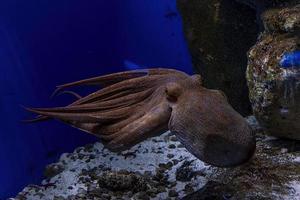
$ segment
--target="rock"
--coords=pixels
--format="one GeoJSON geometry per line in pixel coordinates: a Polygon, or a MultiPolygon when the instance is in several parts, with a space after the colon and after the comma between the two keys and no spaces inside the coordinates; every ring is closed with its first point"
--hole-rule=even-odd
{"type": "Polygon", "coordinates": [[[300,4],[293,7],[289,7],[281,9],[280,8],[267,10],[262,16],[262,19],[264,23],[264,26],[267,32],[271,33],[275,32],[276,33],[284,32],[288,33],[292,33],[300,31],[300,4]]]}
{"type": "Polygon", "coordinates": [[[208,200],[219,199],[217,200],[225,199],[230,199],[230,197],[228,198],[225,198],[224,194],[225,195],[226,193],[226,197],[230,194],[231,191],[224,190],[224,189],[226,186],[227,185],[214,181],[209,181],[202,189],[196,192],[196,193],[186,197],[185,200],[208,200]]]}
{"type": "Polygon", "coordinates": [[[176,180],[179,181],[185,182],[192,181],[190,180],[194,177],[195,171],[194,173],[190,166],[193,161],[185,161],[176,171],[176,180]]]}
{"type": "Polygon", "coordinates": [[[285,7],[299,4],[299,0],[234,0],[237,2],[241,3],[250,7],[256,10],[257,16],[257,21],[261,22],[261,14],[267,10],[274,8],[285,7]]]}
{"type": "Polygon", "coordinates": [[[185,185],[184,191],[185,189],[186,194],[193,193],[194,191],[194,190],[193,186],[189,183],[190,184],[185,185]]]}
{"type": "Polygon", "coordinates": [[[299,0],[236,0],[237,2],[242,3],[256,9],[258,7],[263,7],[267,9],[268,8],[282,6],[290,5],[294,4],[299,3],[299,0]]]}
{"type": "Polygon", "coordinates": [[[265,30],[261,35],[257,43],[249,50],[248,57],[247,78],[249,89],[249,95],[254,114],[261,125],[266,129],[268,134],[278,137],[294,139],[300,139],[300,90],[299,86],[300,80],[300,72],[299,68],[287,68],[281,65],[283,57],[287,53],[299,50],[300,40],[300,4],[293,7],[270,9],[263,13],[262,18],[264,20],[265,30]]]}
{"type": "Polygon", "coordinates": [[[43,181],[41,185],[29,185],[12,200],[50,200],[56,199],[76,200],[91,199],[95,200],[124,199],[149,199],[153,200],[162,199],[252,199],[256,197],[262,199],[287,199],[296,200],[300,191],[300,170],[299,166],[300,150],[300,141],[282,140],[272,138],[259,134],[257,138],[257,153],[251,162],[240,167],[227,169],[212,167],[203,163],[192,155],[184,148],[178,148],[179,141],[162,140],[168,133],[146,140],[128,151],[118,154],[108,151],[100,142],[88,147],[88,151],[75,151],[68,156],[62,156],[56,164],[64,166],[64,170],[54,176],[43,181]],[[136,157],[127,157],[125,152],[135,152],[136,157]],[[94,155],[94,159],[87,163],[85,161],[90,155],[94,155]],[[167,147],[171,144],[175,144],[175,150],[167,147]],[[162,150],[163,154],[155,154],[158,149],[162,150]],[[168,157],[169,154],[175,155],[171,161],[168,157]],[[81,160],[77,154],[84,154],[81,160]],[[155,143],[153,139],[160,141],[155,143]],[[111,162],[110,157],[115,158],[111,162]],[[173,164],[176,159],[176,165],[173,164]]]}
{"type": "Polygon", "coordinates": [[[288,140],[270,139],[266,136],[258,134],[257,143],[257,152],[254,158],[247,164],[239,167],[228,169],[215,168],[209,176],[209,180],[205,186],[192,194],[186,196],[183,200],[196,200],[219,199],[228,199],[232,200],[247,199],[266,199],[279,200],[284,199],[295,200],[299,200],[300,184],[300,167],[295,158],[300,156],[300,142],[288,140]],[[287,147],[292,148],[288,153],[282,154],[281,149],[287,147]]]}
{"type": "Polygon", "coordinates": [[[249,6],[256,9],[259,7],[269,8],[272,7],[277,6],[277,7],[281,5],[290,5],[294,2],[296,2],[299,0],[235,0],[238,2],[249,6]]]}
{"type": "Polygon", "coordinates": [[[252,111],[248,97],[248,90],[245,75],[247,64],[247,56],[246,54],[249,49],[256,41],[258,33],[258,26],[256,20],[256,11],[249,7],[236,2],[232,0],[177,0],[177,4],[183,20],[184,29],[195,70],[203,76],[205,86],[209,88],[220,89],[228,96],[229,101],[234,108],[243,115],[247,115],[252,111]]]}
{"type": "Polygon", "coordinates": [[[111,172],[105,172],[101,174],[98,178],[98,182],[100,186],[108,189],[114,191],[122,191],[127,190],[127,191],[131,190],[133,192],[141,191],[145,191],[147,188],[147,184],[145,179],[140,175],[131,172],[113,172],[109,171],[111,172]]]}
{"type": "Polygon", "coordinates": [[[173,191],[178,192],[176,197],[181,198],[190,193],[185,191],[185,186],[188,184],[192,185],[195,190],[200,189],[206,182],[203,175],[194,173],[190,175],[190,181],[180,182],[176,182],[176,171],[185,161],[189,162],[189,169],[195,171],[203,170],[205,171],[210,169],[202,161],[198,160],[184,148],[179,148],[179,141],[175,140],[168,132],[157,137],[150,138],[135,146],[131,149],[120,153],[115,153],[111,152],[100,143],[92,144],[77,148],[73,153],[66,154],[62,154],[58,162],[48,166],[46,171],[53,171],[56,173],[49,173],[49,178],[45,179],[40,186],[36,185],[28,185],[18,196],[20,200],[23,194],[25,199],[36,200],[52,200],[55,196],[61,198],[70,200],[89,199],[166,199],[170,196],[176,195],[173,191]],[[52,170],[54,169],[64,169],[62,170],[52,170]],[[161,154],[157,154],[160,150],[161,154]]]}
{"type": "Polygon", "coordinates": [[[65,200],[65,198],[61,196],[56,196],[52,199],[55,200],[65,200]]]}
{"type": "Polygon", "coordinates": [[[168,195],[170,196],[168,197],[177,197],[178,196],[178,192],[177,194],[176,190],[170,190],[168,195]]]}
{"type": "Polygon", "coordinates": [[[149,196],[144,192],[141,192],[136,194],[136,199],[139,200],[150,200],[149,196]]]}
{"type": "Polygon", "coordinates": [[[288,152],[288,149],[286,148],[282,148],[281,150],[281,154],[282,153],[284,154],[288,152]]]}
{"type": "Polygon", "coordinates": [[[257,120],[255,116],[251,115],[251,116],[246,117],[246,119],[248,123],[251,127],[253,131],[257,132],[261,132],[262,130],[262,128],[257,120]]]}
{"type": "Polygon", "coordinates": [[[107,200],[105,199],[110,200],[111,198],[112,197],[108,194],[102,194],[101,198],[99,199],[102,199],[107,200]]]}
{"type": "Polygon", "coordinates": [[[51,164],[47,166],[46,167],[45,171],[44,172],[44,176],[48,178],[53,178],[51,177],[55,176],[60,173],[64,170],[64,168],[62,164],[54,163],[52,164],[51,164]]]}

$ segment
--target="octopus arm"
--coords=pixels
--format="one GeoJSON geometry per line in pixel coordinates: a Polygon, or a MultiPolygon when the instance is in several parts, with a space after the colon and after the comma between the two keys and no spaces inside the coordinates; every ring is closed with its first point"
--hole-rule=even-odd
{"type": "Polygon", "coordinates": [[[174,82],[174,80],[184,79],[188,77],[185,73],[169,69],[158,69],[138,70],[113,74],[80,81],[57,87],[61,89],[77,85],[105,84],[105,87],[97,91],[79,99],[69,105],[64,107],[46,108],[25,108],[29,111],[41,115],[36,119],[32,120],[32,122],[44,120],[52,118],[66,123],[74,127],[99,137],[108,148],[113,151],[119,151],[127,149],[145,139],[168,130],[168,124],[172,111],[166,90],[170,82],[174,82]]]}
{"type": "Polygon", "coordinates": [[[76,86],[93,85],[98,85],[102,87],[105,87],[122,81],[139,77],[147,76],[160,75],[165,75],[174,74],[184,76],[186,76],[186,74],[177,70],[172,69],[160,68],[154,68],[152,69],[144,69],[134,70],[122,72],[115,73],[101,76],[85,79],[57,86],[57,88],[54,92],[53,95],[57,94],[60,91],[67,88],[76,86]]]}

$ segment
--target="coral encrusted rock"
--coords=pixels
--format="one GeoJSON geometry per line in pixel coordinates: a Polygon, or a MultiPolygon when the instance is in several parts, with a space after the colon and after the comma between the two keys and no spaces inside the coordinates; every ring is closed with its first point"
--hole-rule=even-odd
{"type": "Polygon", "coordinates": [[[300,140],[300,68],[297,63],[299,60],[298,56],[300,48],[300,1],[299,4],[282,8],[274,8],[266,10],[262,15],[262,18],[265,30],[261,35],[258,41],[250,50],[248,54],[248,59],[247,78],[249,89],[249,94],[254,114],[262,126],[266,129],[268,133],[274,136],[300,140]]]}

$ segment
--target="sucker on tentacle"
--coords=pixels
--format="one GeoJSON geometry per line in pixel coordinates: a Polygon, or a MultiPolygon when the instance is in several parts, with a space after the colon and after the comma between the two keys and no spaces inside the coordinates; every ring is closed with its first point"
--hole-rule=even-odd
{"type": "Polygon", "coordinates": [[[29,111],[40,115],[29,122],[36,122],[51,119],[56,119],[99,137],[106,147],[113,151],[121,151],[129,148],[145,139],[162,133],[169,129],[190,152],[200,159],[213,165],[226,167],[239,165],[249,160],[253,155],[255,148],[255,138],[245,119],[230,106],[223,92],[204,88],[202,84],[201,75],[190,76],[178,70],[157,68],[153,69],[137,70],[122,72],[91,78],[58,86],[54,94],[60,93],[71,93],[79,99],[64,107],[48,108],[25,108],[29,111]],[[71,87],[97,85],[103,88],[84,97],[70,91],[60,92],[71,87]]]}

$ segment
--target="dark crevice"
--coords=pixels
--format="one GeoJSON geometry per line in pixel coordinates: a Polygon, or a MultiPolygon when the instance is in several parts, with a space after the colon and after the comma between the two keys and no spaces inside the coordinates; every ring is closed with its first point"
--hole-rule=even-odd
{"type": "Polygon", "coordinates": [[[204,0],[200,1],[196,0],[178,0],[177,4],[183,20],[183,24],[195,71],[199,73],[203,76],[205,86],[209,88],[219,89],[225,92],[228,97],[229,101],[236,110],[245,116],[251,114],[251,108],[248,96],[248,89],[245,76],[247,65],[247,53],[250,47],[254,45],[260,32],[258,23],[256,10],[248,6],[232,0],[204,0]]]}

